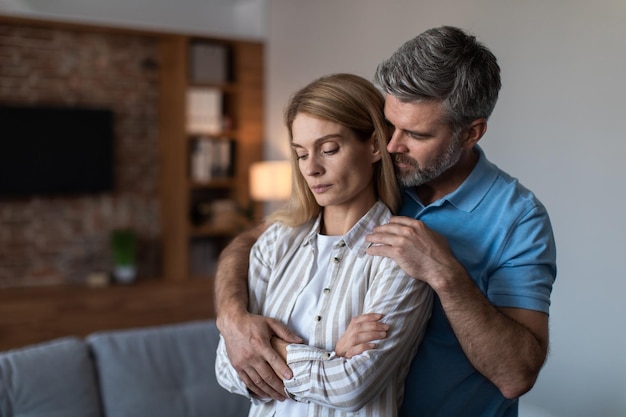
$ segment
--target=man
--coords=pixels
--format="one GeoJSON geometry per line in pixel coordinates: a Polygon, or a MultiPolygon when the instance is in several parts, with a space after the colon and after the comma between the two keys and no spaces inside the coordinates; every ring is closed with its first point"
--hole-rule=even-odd
{"type": "MultiPolygon", "coordinates": [[[[500,70],[494,55],[472,36],[455,27],[441,27],[426,31],[403,45],[377,68],[375,82],[386,92],[385,115],[394,128],[387,150],[393,154],[399,180],[405,192],[400,216],[377,228],[367,239],[373,245],[367,250],[370,255],[391,257],[412,277],[428,283],[436,294],[432,317],[407,379],[401,416],[517,416],[517,398],[532,387],[546,358],[548,347],[548,318],[551,290],[556,274],[556,251],[550,222],[545,208],[531,192],[487,160],[478,143],[487,130],[487,120],[495,106],[500,88],[500,70]]],[[[229,356],[240,376],[254,394],[283,399],[281,378],[292,378],[289,369],[268,344],[273,334],[291,343],[298,342],[281,323],[247,313],[246,265],[247,253],[258,231],[237,238],[222,255],[216,283],[218,326],[227,343],[229,356]]],[[[361,329],[353,339],[354,355],[362,352],[380,328],[371,316],[362,318],[361,329]]]]}

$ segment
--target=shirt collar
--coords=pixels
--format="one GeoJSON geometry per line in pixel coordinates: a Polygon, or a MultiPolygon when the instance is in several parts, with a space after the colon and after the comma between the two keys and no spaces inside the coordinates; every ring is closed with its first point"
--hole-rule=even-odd
{"type": "MultiPolygon", "coordinates": [[[[446,201],[463,211],[470,212],[481,202],[497,178],[499,170],[495,165],[488,161],[482,149],[477,144],[474,148],[478,155],[478,160],[476,165],[470,174],[457,189],[431,204],[431,206],[440,206],[446,201]]],[[[415,188],[405,189],[405,191],[410,197],[421,204],[421,203],[415,192],[415,188]]]]}
{"type": "MultiPolygon", "coordinates": [[[[359,257],[364,256],[366,249],[371,245],[365,241],[364,236],[373,231],[374,227],[387,222],[390,216],[390,212],[386,205],[378,200],[370,209],[343,237],[336,245],[344,245],[351,249],[356,251],[359,257]]],[[[303,243],[305,245],[314,243],[320,230],[321,222],[321,213],[313,223],[303,243]]]]}

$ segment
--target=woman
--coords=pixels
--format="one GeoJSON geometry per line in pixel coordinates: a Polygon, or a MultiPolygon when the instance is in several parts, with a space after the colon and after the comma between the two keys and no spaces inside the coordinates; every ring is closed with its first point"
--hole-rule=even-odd
{"type": "Polygon", "coordinates": [[[249,281],[249,309],[251,313],[272,317],[285,323],[304,341],[300,344],[289,344],[274,337],[273,345],[292,369],[294,377],[283,382],[289,399],[282,402],[252,397],[229,362],[224,342],[220,340],[216,370],[218,380],[227,390],[251,397],[253,403],[249,416],[379,415],[395,416],[403,394],[403,382],[411,360],[423,335],[432,304],[432,291],[420,281],[410,278],[389,258],[367,256],[364,237],[377,225],[387,222],[399,203],[399,194],[390,157],[385,148],[389,132],[383,114],[384,98],[368,80],[349,74],[336,74],[320,78],[297,92],[290,100],[285,117],[290,139],[293,172],[291,201],[288,208],[273,214],[267,221],[270,225],[257,241],[250,254],[249,281]],[[377,347],[348,358],[338,355],[335,348],[348,329],[352,318],[367,312],[378,312],[384,315],[383,321],[390,325],[387,337],[378,341],[377,347]]]}

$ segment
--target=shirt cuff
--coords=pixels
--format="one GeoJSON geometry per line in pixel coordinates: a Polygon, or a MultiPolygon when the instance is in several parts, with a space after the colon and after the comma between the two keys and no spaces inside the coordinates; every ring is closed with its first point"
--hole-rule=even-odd
{"type": "Polygon", "coordinates": [[[291,344],[287,346],[287,363],[292,370],[294,377],[288,380],[284,380],[285,392],[290,398],[296,401],[303,401],[303,394],[309,391],[311,386],[310,379],[311,368],[315,362],[321,362],[330,360],[336,358],[336,353],[315,348],[307,345],[295,344],[291,344]]]}

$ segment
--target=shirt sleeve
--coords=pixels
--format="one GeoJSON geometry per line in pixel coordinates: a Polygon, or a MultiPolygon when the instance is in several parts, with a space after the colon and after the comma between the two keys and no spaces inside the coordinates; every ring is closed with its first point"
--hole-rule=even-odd
{"type": "Polygon", "coordinates": [[[521,308],[549,313],[551,291],[556,277],[556,251],[553,233],[547,212],[543,206],[539,204],[521,214],[502,248],[497,268],[490,276],[488,292],[488,297],[493,304],[502,307],[521,308]]]}
{"type": "Polygon", "coordinates": [[[287,394],[296,401],[309,401],[347,411],[357,411],[382,392],[385,387],[401,374],[403,378],[424,334],[427,321],[431,314],[432,302],[432,290],[425,283],[408,277],[390,258],[377,258],[380,262],[367,293],[363,312],[383,313],[385,321],[391,326],[386,339],[378,341],[376,349],[369,350],[350,359],[336,356],[334,352],[328,352],[311,346],[294,344],[287,346],[287,362],[295,375],[292,379],[284,381],[287,394]]]}

